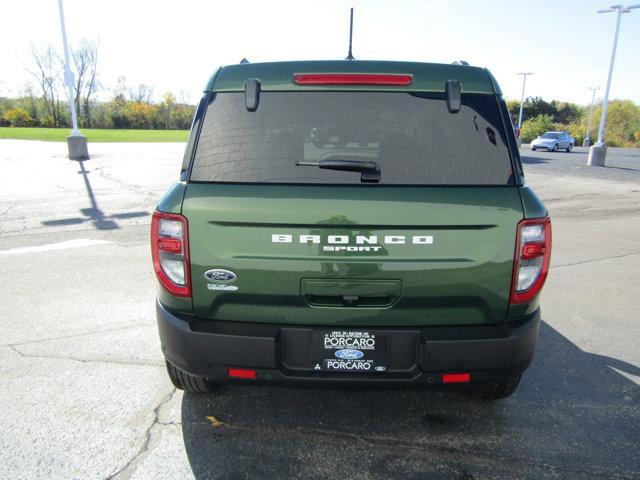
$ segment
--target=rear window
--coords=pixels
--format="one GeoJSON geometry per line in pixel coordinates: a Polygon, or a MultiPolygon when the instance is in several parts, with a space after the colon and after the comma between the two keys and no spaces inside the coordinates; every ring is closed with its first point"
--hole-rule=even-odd
{"type": "Polygon", "coordinates": [[[327,170],[308,166],[296,166],[296,161],[315,162],[323,160],[360,160],[376,162],[381,169],[381,185],[506,185],[512,183],[511,160],[495,96],[479,94],[463,94],[462,107],[458,113],[449,113],[443,94],[395,92],[262,92],[258,109],[254,112],[247,112],[243,92],[215,94],[207,109],[196,149],[190,180],[213,182],[324,184],[360,184],[360,172],[327,170]]]}

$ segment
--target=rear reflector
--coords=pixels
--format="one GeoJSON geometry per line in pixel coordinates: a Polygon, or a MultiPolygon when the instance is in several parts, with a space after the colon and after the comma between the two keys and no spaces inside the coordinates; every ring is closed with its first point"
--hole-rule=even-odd
{"type": "Polygon", "coordinates": [[[182,250],[182,243],[181,239],[160,237],[157,241],[158,247],[159,250],[168,252],[180,254],[182,250]]]}
{"type": "Polygon", "coordinates": [[[400,86],[410,85],[412,82],[412,76],[407,74],[369,74],[335,73],[320,73],[316,74],[294,74],[294,83],[301,85],[377,85],[400,86]]]}
{"type": "Polygon", "coordinates": [[[442,383],[469,383],[471,378],[469,373],[456,373],[454,374],[444,374],[442,377],[442,383]]]}
{"type": "Polygon", "coordinates": [[[257,371],[250,369],[245,369],[230,368],[228,371],[228,376],[233,378],[254,379],[257,377],[257,371]]]}

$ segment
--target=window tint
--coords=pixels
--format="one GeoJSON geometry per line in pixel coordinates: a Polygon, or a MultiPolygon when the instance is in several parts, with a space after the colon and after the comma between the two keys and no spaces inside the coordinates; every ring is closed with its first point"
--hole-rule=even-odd
{"type": "Polygon", "coordinates": [[[547,132],[542,135],[542,138],[555,139],[559,139],[561,135],[557,133],[555,133],[547,132]]]}
{"type": "Polygon", "coordinates": [[[512,181],[511,163],[502,122],[495,97],[481,94],[464,94],[462,108],[455,114],[448,112],[444,95],[376,92],[262,92],[257,112],[246,111],[243,93],[218,93],[208,108],[203,123],[191,174],[191,181],[220,182],[360,184],[360,173],[320,169],[316,167],[296,166],[295,161],[346,160],[375,161],[381,168],[381,184],[432,185],[506,185],[512,181]]]}

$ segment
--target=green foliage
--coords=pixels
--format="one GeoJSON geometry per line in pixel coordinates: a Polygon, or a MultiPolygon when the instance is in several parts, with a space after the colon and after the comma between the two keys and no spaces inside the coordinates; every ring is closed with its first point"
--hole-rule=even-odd
{"type": "Polygon", "coordinates": [[[515,126],[517,126],[519,110],[520,103],[518,100],[510,99],[511,100],[506,100],[506,105],[511,117],[512,123],[515,126]]]}
{"type": "Polygon", "coordinates": [[[155,128],[166,129],[189,129],[194,112],[193,107],[181,103],[177,103],[174,95],[170,93],[166,93],[163,97],[163,101],[156,106],[156,123],[155,128]]]}
{"type": "MultiPolygon", "coordinates": [[[[586,123],[582,124],[581,120],[562,127],[561,129],[566,131],[570,133],[575,139],[577,145],[582,145],[584,140],[586,136],[586,123]]],[[[592,124],[590,139],[591,137],[591,145],[595,141],[597,134],[596,135],[597,125],[594,127],[592,124]]]]}
{"type": "Polygon", "coordinates": [[[44,114],[39,117],[37,124],[41,127],[46,128],[50,128],[55,127],[55,120],[52,115],[48,114],[44,114]]]}
{"type": "MultiPolygon", "coordinates": [[[[589,107],[582,107],[571,103],[554,101],[547,102],[537,97],[530,97],[525,100],[523,111],[524,120],[521,133],[522,142],[528,143],[541,133],[549,130],[568,131],[576,140],[576,144],[580,145],[585,138],[587,131],[589,107]]],[[[605,139],[606,145],[621,147],[640,147],[640,107],[629,100],[614,100],[609,102],[605,139]]],[[[601,112],[601,105],[595,105],[593,112],[590,134],[592,143],[596,141],[601,112]]],[[[507,105],[514,124],[516,124],[519,111],[520,102],[516,100],[508,100],[507,105]]]]}
{"type": "Polygon", "coordinates": [[[567,125],[580,119],[585,109],[575,104],[564,102],[558,102],[554,100],[551,102],[554,112],[552,115],[556,123],[567,125]]]}
{"type": "MultiPolygon", "coordinates": [[[[119,92],[110,101],[99,102],[91,100],[90,108],[82,113],[86,116],[82,119],[81,126],[90,125],[96,128],[182,130],[189,129],[195,112],[195,107],[178,101],[172,93],[165,94],[161,102],[154,103],[128,98],[125,93],[119,92]]],[[[17,98],[6,98],[0,97],[0,126],[8,126],[12,125],[9,117],[5,118],[5,114],[10,110],[17,109],[27,113],[31,119],[29,123],[21,123],[21,126],[56,127],[61,125],[66,126],[70,125],[68,102],[59,101],[55,117],[52,115],[50,105],[47,105],[43,98],[35,96],[29,89],[24,96],[17,98]]],[[[21,111],[22,116],[14,121],[22,121],[26,118],[21,111]]],[[[14,112],[10,114],[11,119],[17,114],[14,112]]]]}
{"type": "MultiPolygon", "coordinates": [[[[151,90],[148,86],[133,93],[122,77],[114,91],[114,97],[108,101],[91,101],[89,112],[90,118],[85,118],[85,124],[89,124],[98,129],[143,129],[166,130],[189,130],[196,107],[178,101],[173,94],[167,92],[159,103],[153,103],[148,99],[151,90]]],[[[540,134],[550,130],[566,130],[576,138],[576,144],[582,144],[586,134],[589,108],[565,102],[553,101],[547,102],[538,97],[526,98],[524,106],[524,121],[521,133],[522,140],[527,143],[540,134]]],[[[70,126],[68,103],[62,100],[55,104],[55,117],[51,109],[51,102],[47,103],[43,97],[36,96],[31,88],[27,87],[20,98],[0,98],[0,126],[14,126],[55,127],[61,125],[70,126]]],[[[629,100],[614,100],[609,103],[608,117],[605,140],[609,146],[640,147],[640,107],[629,100]]],[[[594,107],[590,136],[593,143],[596,139],[602,106],[598,105],[594,107]]],[[[519,100],[508,100],[507,105],[515,126],[519,110],[519,100]]]]}
{"type": "Polygon", "coordinates": [[[531,141],[547,131],[555,130],[555,125],[551,115],[542,114],[531,119],[524,121],[521,130],[521,137],[523,142],[530,143],[531,141]]]}
{"type": "MultiPolygon", "coordinates": [[[[134,130],[130,129],[126,130],[114,129],[86,129],[82,128],[82,133],[87,136],[89,142],[187,142],[188,130],[134,130]]],[[[65,142],[70,132],[70,128],[28,128],[0,127],[0,139],[7,138],[16,139],[52,141],[65,142]]]]}
{"type": "MultiPolygon", "coordinates": [[[[608,146],[619,147],[640,147],[640,139],[637,134],[640,132],[640,107],[629,100],[614,100],[609,102],[607,118],[607,123],[605,131],[605,142],[608,146]]],[[[576,139],[576,143],[580,144],[585,139],[588,122],[588,108],[579,120],[570,124],[566,128],[576,139]]],[[[597,133],[601,115],[601,105],[594,106],[590,135],[591,141],[595,142],[597,138],[597,133]]]]}
{"type": "Polygon", "coordinates": [[[143,102],[137,101],[131,101],[133,102],[128,102],[124,108],[124,117],[129,127],[135,129],[152,129],[154,125],[154,121],[156,116],[156,110],[153,106],[143,102]]]}
{"type": "Polygon", "coordinates": [[[640,131],[640,108],[629,100],[615,100],[609,103],[605,136],[605,141],[607,145],[612,146],[629,147],[634,146],[635,138],[635,134],[640,131]]]}
{"type": "MultiPolygon", "coordinates": [[[[529,97],[524,101],[523,114],[523,122],[541,115],[550,115],[555,123],[568,124],[580,118],[583,112],[583,108],[575,104],[555,101],[547,102],[539,97],[529,97]]],[[[520,103],[518,100],[507,100],[507,107],[511,115],[514,126],[518,121],[520,103]]]]}
{"type": "Polygon", "coordinates": [[[14,107],[5,111],[2,116],[3,121],[7,123],[13,127],[27,127],[33,125],[33,120],[29,113],[23,108],[18,108],[14,107]]]}

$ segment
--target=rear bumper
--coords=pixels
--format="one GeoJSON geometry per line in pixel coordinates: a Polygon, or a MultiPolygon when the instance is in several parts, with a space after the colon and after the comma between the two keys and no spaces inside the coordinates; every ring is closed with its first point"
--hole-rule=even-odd
{"type": "MultiPolygon", "coordinates": [[[[243,382],[288,383],[385,383],[396,384],[413,383],[434,384],[441,383],[443,373],[470,372],[473,383],[492,381],[520,373],[528,367],[532,359],[539,330],[539,310],[524,319],[498,325],[445,327],[419,327],[385,328],[387,332],[392,331],[399,348],[391,352],[390,367],[387,372],[371,374],[343,374],[314,372],[306,354],[310,349],[311,328],[307,326],[269,325],[239,322],[199,321],[195,317],[178,314],[167,309],[161,303],[156,302],[158,324],[163,353],[170,363],[192,375],[203,376],[215,381],[230,381],[227,370],[232,367],[256,369],[258,378],[243,382]]],[[[373,332],[383,329],[365,328],[373,332]]]]}

